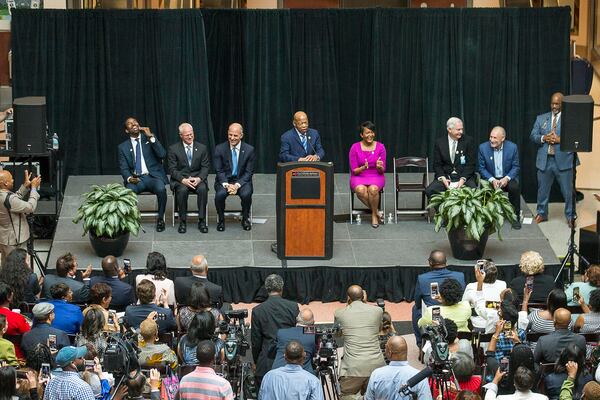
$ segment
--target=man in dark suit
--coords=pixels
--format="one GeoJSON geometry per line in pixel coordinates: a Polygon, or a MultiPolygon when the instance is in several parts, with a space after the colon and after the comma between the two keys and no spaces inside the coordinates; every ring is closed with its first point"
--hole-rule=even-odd
{"type": "Polygon", "coordinates": [[[573,333],[569,328],[571,321],[571,312],[563,308],[559,308],[554,313],[554,321],[555,331],[547,335],[542,336],[539,338],[534,351],[534,361],[537,363],[555,363],[558,359],[561,352],[569,343],[573,343],[579,347],[581,351],[585,354],[586,348],[586,339],[581,335],[573,333]]]}
{"type": "Polygon", "coordinates": [[[517,219],[512,225],[513,229],[521,229],[520,214],[521,209],[520,204],[520,186],[519,181],[520,165],[517,145],[509,140],[505,140],[506,136],[505,128],[497,126],[491,130],[488,142],[482,143],[479,147],[478,164],[479,162],[479,172],[482,178],[490,182],[494,188],[499,188],[508,193],[509,200],[513,206],[517,219]]]}
{"type": "Polygon", "coordinates": [[[296,319],[297,323],[295,327],[280,329],[277,331],[276,344],[276,355],[272,367],[274,369],[285,366],[286,362],[284,355],[286,347],[291,340],[296,340],[301,343],[306,354],[303,365],[303,369],[313,374],[312,359],[316,351],[316,346],[314,328],[315,322],[313,312],[308,308],[304,308],[298,315],[296,319]],[[313,333],[306,333],[304,329],[308,327],[313,329],[313,333]]]}
{"type": "Polygon", "coordinates": [[[228,129],[228,141],[220,144],[215,148],[213,160],[216,174],[215,183],[215,205],[218,216],[217,230],[222,232],[225,228],[224,215],[226,198],[230,195],[237,195],[241,198],[242,214],[242,219],[241,224],[244,230],[251,230],[251,225],[249,218],[253,190],[252,181],[252,176],[254,172],[255,153],[254,148],[250,145],[241,141],[243,137],[243,127],[238,123],[232,123],[228,129]]]}
{"type": "Polygon", "coordinates": [[[206,223],[206,211],[208,191],[207,178],[210,166],[207,148],[201,143],[194,141],[194,134],[192,125],[188,123],[182,123],[179,127],[179,133],[181,141],[170,146],[168,153],[168,169],[171,176],[171,189],[174,191],[180,222],[178,233],[186,233],[187,200],[190,192],[197,194],[197,204],[199,216],[198,229],[203,233],[207,233],[208,229],[206,223]]]}
{"type": "Polygon", "coordinates": [[[463,272],[457,272],[447,269],[447,261],[445,253],[440,250],[435,250],[430,253],[428,260],[429,265],[432,269],[431,271],[418,275],[414,295],[414,303],[412,311],[412,321],[416,339],[418,346],[421,342],[421,335],[420,330],[417,324],[422,315],[422,302],[426,306],[439,305],[440,303],[432,298],[431,294],[432,288],[432,283],[437,285],[438,288],[444,280],[450,278],[455,279],[461,284],[463,289],[465,288],[465,280],[463,272]]]}
{"type": "Polygon", "coordinates": [[[278,329],[294,327],[296,323],[296,318],[299,312],[299,307],[295,302],[282,298],[283,286],[284,285],[282,277],[276,274],[270,274],[265,280],[265,288],[269,295],[266,301],[253,308],[252,312],[251,343],[253,358],[256,365],[255,377],[256,376],[258,386],[265,374],[271,369],[276,353],[276,340],[278,329]]]}
{"type": "Polygon", "coordinates": [[[299,111],[294,114],[293,123],[294,128],[287,131],[281,136],[281,144],[279,156],[280,162],[307,161],[312,162],[322,160],[325,155],[318,131],[309,127],[308,117],[305,112],[299,111]]]}
{"type": "Polygon", "coordinates": [[[429,197],[442,192],[448,189],[459,188],[465,185],[473,188],[477,187],[475,178],[476,150],[475,146],[470,138],[464,135],[463,121],[458,118],[452,116],[447,122],[447,130],[448,134],[436,140],[434,147],[434,157],[433,166],[435,175],[435,179],[426,189],[426,195],[429,197]]]}
{"type": "Polygon", "coordinates": [[[211,299],[211,303],[218,308],[222,307],[223,299],[223,292],[222,287],[212,282],[207,279],[208,265],[206,258],[202,255],[197,255],[192,258],[190,268],[193,276],[183,276],[175,278],[174,286],[177,304],[188,304],[188,298],[191,288],[194,283],[199,281],[202,282],[208,291],[211,299]]]}
{"type": "Polygon", "coordinates": [[[168,182],[162,162],[166,154],[165,149],[148,127],[141,127],[135,118],[130,117],[125,120],[125,132],[130,138],[118,146],[120,172],[124,180],[124,185],[136,193],[149,192],[156,194],[158,203],[158,217],[156,223],[156,231],[161,232],[165,230],[164,215],[166,207],[167,197],[165,186],[168,182]],[[144,135],[140,135],[140,130],[144,135]]]}
{"type": "Polygon", "coordinates": [[[151,312],[156,312],[156,322],[159,329],[159,333],[164,333],[174,331],[177,327],[173,313],[168,306],[167,296],[162,292],[159,302],[162,307],[154,303],[156,288],[153,282],[144,278],[136,287],[136,293],[140,303],[139,305],[131,305],[126,308],[124,319],[128,326],[136,329],[140,326],[141,322],[147,318],[151,312]]]}
{"type": "Polygon", "coordinates": [[[47,274],[44,278],[43,293],[43,297],[47,299],[52,299],[50,288],[56,284],[63,283],[67,285],[72,290],[73,294],[72,302],[82,304],[87,302],[89,297],[89,278],[92,272],[92,266],[88,265],[86,269],[81,275],[83,282],[76,279],[77,277],[77,258],[70,253],[66,253],[58,258],[56,262],[56,275],[47,274]]]}
{"type": "Polygon", "coordinates": [[[117,311],[124,310],[126,306],[135,303],[135,292],[133,287],[129,284],[120,280],[126,277],[124,270],[118,267],[117,259],[113,256],[110,255],[103,258],[102,263],[103,276],[93,276],[90,281],[90,287],[97,283],[105,283],[112,288],[112,299],[109,306],[112,309],[116,309],[117,311]]]}

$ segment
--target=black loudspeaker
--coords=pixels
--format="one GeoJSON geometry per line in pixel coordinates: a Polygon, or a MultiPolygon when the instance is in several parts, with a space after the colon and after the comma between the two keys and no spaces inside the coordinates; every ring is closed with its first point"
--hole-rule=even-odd
{"type": "Polygon", "coordinates": [[[563,97],[562,104],[561,118],[560,145],[561,151],[574,152],[592,152],[593,120],[594,102],[592,97],[588,95],[571,95],[563,97]]]}
{"type": "Polygon", "coordinates": [[[14,116],[13,150],[17,153],[47,153],[47,132],[46,109],[46,97],[23,97],[15,99],[13,104],[14,116]]]}

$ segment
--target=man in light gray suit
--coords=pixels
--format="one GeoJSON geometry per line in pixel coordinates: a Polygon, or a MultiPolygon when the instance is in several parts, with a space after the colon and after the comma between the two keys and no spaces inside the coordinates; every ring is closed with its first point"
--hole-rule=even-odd
{"type": "Polygon", "coordinates": [[[60,283],[64,283],[72,290],[73,294],[72,303],[77,303],[82,304],[87,302],[89,298],[89,278],[92,272],[92,266],[88,265],[85,271],[80,274],[84,282],[77,280],[77,268],[78,266],[76,257],[70,253],[66,253],[58,258],[56,262],[56,275],[51,275],[49,274],[45,276],[43,290],[43,297],[47,299],[52,299],[50,288],[55,285],[60,283]]]}
{"type": "Polygon", "coordinates": [[[366,293],[359,285],[351,285],[347,291],[347,304],[345,308],[336,310],[334,317],[334,323],[340,326],[344,340],[344,353],[341,364],[340,375],[340,382],[342,399],[351,397],[359,392],[364,395],[368,384],[369,377],[375,369],[385,366],[385,361],[380,348],[378,335],[381,327],[383,310],[379,307],[366,304],[366,293]]]}

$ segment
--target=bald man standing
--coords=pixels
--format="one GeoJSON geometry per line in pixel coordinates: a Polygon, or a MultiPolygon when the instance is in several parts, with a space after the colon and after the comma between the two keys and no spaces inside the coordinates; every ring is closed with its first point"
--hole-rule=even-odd
{"type": "Polygon", "coordinates": [[[304,161],[313,162],[322,160],[325,155],[318,131],[309,127],[309,122],[306,112],[299,111],[294,114],[293,121],[293,128],[285,132],[281,137],[281,144],[279,156],[279,162],[285,162],[304,161]]]}
{"type": "Polygon", "coordinates": [[[272,367],[274,369],[281,367],[285,365],[285,360],[284,356],[286,347],[292,340],[296,340],[301,343],[306,354],[303,364],[303,369],[310,373],[314,374],[314,370],[312,364],[312,359],[315,354],[316,350],[314,327],[315,322],[313,313],[309,307],[301,310],[296,319],[296,327],[282,328],[277,331],[276,345],[277,351],[272,367]]]}
{"type": "Polygon", "coordinates": [[[25,248],[30,235],[29,227],[26,216],[33,213],[36,209],[39,196],[38,192],[41,182],[41,176],[31,179],[31,174],[25,170],[24,182],[16,193],[12,192],[14,184],[13,178],[10,172],[3,169],[0,173],[0,249],[3,265],[8,254],[15,248],[25,248]]]}
{"type": "Polygon", "coordinates": [[[242,215],[242,219],[241,224],[243,229],[247,231],[251,229],[250,212],[253,191],[252,178],[254,172],[255,154],[254,147],[242,141],[244,134],[242,125],[238,123],[232,123],[228,128],[227,136],[228,140],[216,146],[214,153],[213,160],[216,174],[215,183],[215,206],[218,216],[217,231],[225,231],[224,215],[226,198],[230,195],[238,195],[241,201],[242,215]]]}

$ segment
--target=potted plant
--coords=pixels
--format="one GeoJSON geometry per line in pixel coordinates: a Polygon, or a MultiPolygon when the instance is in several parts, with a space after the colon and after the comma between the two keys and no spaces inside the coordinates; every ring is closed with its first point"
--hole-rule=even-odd
{"type": "Polygon", "coordinates": [[[73,222],[83,221],[83,235],[89,232],[89,236],[92,247],[98,256],[103,257],[107,255],[121,256],[128,243],[130,233],[137,235],[141,225],[141,216],[137,204],[137,195],[131,190],[126,188],[121,184],[115,183],[101,186],[93,185],[90,191],[83,195],[83,201],[78,210],[73,222]]]}
{"type": "Polygon", "coordinates": [[[433,196],[430,201],[428,207],[436,209],[434,220],[436,233],[445,224],[453,255],[456,259],[471,260],[482,258],[489,235],[497,232],[501,241],[501,229],[505,221],[514,222],[517,217],[511,204],[502,189],[495,189],[488,181],[481,181],[481,187],[475,189],[464,186],[458,189],[452,189],[433,196]]]}

